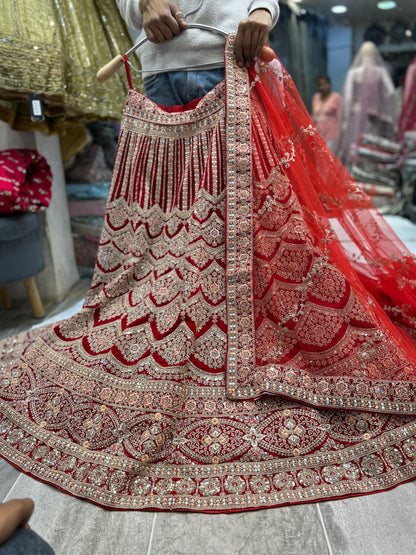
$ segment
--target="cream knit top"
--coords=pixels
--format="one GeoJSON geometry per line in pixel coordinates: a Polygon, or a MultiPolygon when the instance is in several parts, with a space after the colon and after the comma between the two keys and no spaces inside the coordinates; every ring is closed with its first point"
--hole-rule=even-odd
{"type": "MultiPolygon", "coordinates": [[[[188,29],[172,39],[158,44],[154,44],[148,41],[136,51],[144,70],[162,69],[163,68],[172,69],[185,66],[202,66],[206,69],[224,67],[224,47],[225,39],[219,35],[208,31],[197,29],[188,29]]],[[[198,23],[216,27],[226,32],[236,32],[240,21],[245,18],[254,10],[263,8],[268,10],[272,17],[272,26],[276,24],[279,13],[279,0],[203,0],[202,5],[196,12],[186,17],[187,23],[198,23]]],[[[139,0],[116,0],[121,14],[128,26],[140,32],[140,38],[145,36],[142,26],[142,15],[139,9],[139,0]]],[[[199,0],[177,0],[180,10],[185,14],[199,5],[199,0]]],[[[143,75],[150,75],[152,71],[143,75]]]]}

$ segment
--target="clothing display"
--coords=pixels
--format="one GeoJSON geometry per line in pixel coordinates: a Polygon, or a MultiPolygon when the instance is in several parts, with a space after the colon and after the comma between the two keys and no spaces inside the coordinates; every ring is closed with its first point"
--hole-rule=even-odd
{"type": "Polygon", "coordinates": [[[402,193],[404,204],[403,214],[413,222],[416,222],[416,130],[414,131],[405,131],[403,137],[403,144],[404,148],[403,159],[403,168],[402,177],[403,184],[402,189],[402,193]]]}
{"type": "Polygon", "coordinates": [[[47,208],[50,205],[52,185],[52,174],[46,159],[35,150],[29,149],[10,149],[8,150],[0,151],[0,213],[23,212],[28,211],[33,212],[47,208]]]}
{"type": "Polygon", "coordinates": [[[261,508],[370,493],[391,488],[416,476],[416,421],[414,417],[416,373],[416,262],[317,133],[291,79],[277,59],[245,70],[236,66],[232,34],[225,47],[226,78],[203,98],[188,105],[164,109],[133,89],[129,91],[120,133],[118,151],[93,280],[81,311],[69,319],[4,340],[1,344],[0,405],[0,454],[22,471],[72,494],[108,508],[225,512],[261,508]]]}
{"type": "Polygon", "coordinates": [[[338,154],[343,163],[349,164],[351,155],[350,148],[357,141],[361,134],[368,132],[388,138],[394,138],[396,122],[396,102],[394,85],[385,64],[374,43],[367,41],[362,45],[347,74],[344,85],[343,94],[342,120],[340,140],[338,154]]]}
{"type": "Polygon", "coordinates": [[[402,171],[402,148],[401,144],[372,134],[364,134],[359,139],[356,145],[352,145],[351,152],[351,174],[370,197],[373,203],[378,209],[384,213],[396,213],[398,208],[396,200],[400,192],[402,181],[401,175],[402,171]]]}
{"type": "Polygon", "coordinates": [[[105,118],[120,119],[123,107],[126,90],[125,82],[120,73],[105,85],[98,82],[94,75],[106,62],[117,54],[125,52],[131,45],[131,39],[114,0],[80,0],[76,2],[68,2],[64,0],[51,0],[35,3],[30,0],[0,0],[0,23],[1,43],[0,72],[2,76],[0,87],[0,118],[9,122],[12,128],[20,130],[38,128],[44,131],[53,130],[56,118],[68,120],[82,118],[89,120],[105,118]],[[28,93],[41,93],[46,118],[45,122],[31,122],[29,114],[28,93]]]}
{"type": "Polygon", "coordinates": [[[317,92],[312,96],[312,119],[317,130],[330,147],[336,148],[339,137],[340,114],[342,99],[338,93],[334,92],[330,93],[327,98],[322,99],[321,93],[317,92]]]}
{"type": "MultiPolygon", "coordinates": [[[[156,70],[199,66],[208,69],[224,67],[224,38],[220,35],[207,30],[193,29],[188,29],[168,41],[155,44],[149,41],[143,44],[137,52],[143,70],[150,70],[143,75],[148,76],[156,70]],[[194,56],[196,51],[199,56],[194,56]]],[[[240,21],[247,17],[250,13],[258,9],[266,9],[270,12],[272,19],[272,26],[275,26],[279,15],[279,4],[278,0],[219,0],[203,0],[199,2],[192,0],[181,0],[180,9],[188,23],[197,23],[214,27],[228,33],[236,30],[240,21]]],[[[139,39],[145,37],[145,33],[142,28],[143,18],[137,0],[116,0],[121,14],[128,26],[140,32],[139,39]]]]}
{"type": "Polygon", "coordinates": [[[407,69],[406,74],[403,92],[402,107],[399,123],[399,128],[398,139],[403,140],[405,131],[409,131],[416,130],[416,56],[407,69]]]}
{"type": "Polygon", "coordinates": [[[104,222],[105,208],[115,158],[119,128],[111,123],[94,122],[87,125],[93,141],[81,152],[77,155],[66,172],[68,202],[76,261],[81,275],[86,277],[92,275],[92,269],[95,264],[99,241],[104,222]]]}

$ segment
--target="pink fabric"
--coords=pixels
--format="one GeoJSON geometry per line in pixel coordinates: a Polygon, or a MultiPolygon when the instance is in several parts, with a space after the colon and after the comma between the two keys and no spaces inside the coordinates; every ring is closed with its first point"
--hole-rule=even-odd
{"type": "Polygon", "coordinates": [[[346,77],[343,94],[342,125],[338,155],[345,164],[350,164],[350,148],[358,139],[360,135],[370,130],[370,124],[376,124],[372,130],[383,136],[390,135],[387,130],[393,131],[396,123],[396,102],[394,85],[384,61],[373,43],[365,42],[360,49],[346,77]],[[371,53],[368,53],[368,44],[372,45],[371,53]]]}
{"type": "Polygon", "coordinates": [[[398,137],[402,141],[405,131],[414,130],[416,129],[416,56],[407,69],[403,93],[403,101],[399,124],[399,132],[398,137]]]}
{"type": "Polygon", "coordinates": [[[48,207],[51,199],[52,175],[49,166],[44,157],[39,154],[36,150],[26,149],[12,149],[0,151],[0,213],[7,213],[19,211],[37,211],[48,207]]]}
{"type": "Polygon", "coordinates": [[[312,118],[316,128],[325,142],[337,140],[339,133],[339,119],[342,100],[340,94],[334,92],[330,93],[329,97],[324,100],[322,100],[320,92],[313,94],[312,103],[312,118]]]}

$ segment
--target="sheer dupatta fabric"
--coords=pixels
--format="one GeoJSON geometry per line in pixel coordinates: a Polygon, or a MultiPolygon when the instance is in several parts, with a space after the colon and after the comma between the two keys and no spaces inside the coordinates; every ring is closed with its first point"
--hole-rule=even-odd
{"type": "MultiPolygon", "coordinates": [[[[284,395],[315,406],[410,413],[415,409],[416,352],[413,340],[416,310],[416,264],[413,256],[400,241],[316,131],[289,75],[276,58],[269,64],[262,63],[250,70],[250,82],[247,86],[247,101],[251,107],[252,186],[245,188],[241,183],[233,190],[228,179],[227,234],[228,315],[230,323],[227,365],[227,392],[233,399],[255,398],[265,393],[284,395]],[[233,266],[234,252],[240,265],[233,266]]],[[[229,110],[228,116],[238,121],[243,113],[241,103],[233,115],[229,110]]],[[[242,157],[232,142],[231,152],[236,153],[231,168],[242,157]]],[[[244,164],[241,171],[243,185],[248,177],[244,164]]],[[[247,125],[239,121],[240,137],[247,125]]]]}

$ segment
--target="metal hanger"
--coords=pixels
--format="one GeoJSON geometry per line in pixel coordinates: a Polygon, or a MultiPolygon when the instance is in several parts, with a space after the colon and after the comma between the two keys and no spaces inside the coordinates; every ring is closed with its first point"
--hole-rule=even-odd
{"type": "MultiPolygon", "coordinates": [[[[124,62],[124,57],[119,54],[99,70],[97,74],[97,78],[100,82],[104,82],[107,80],[123,66],[124,62]]],[[[156,73],[168,71],[190,70],[188,69],[196,70],[202,68],[208,70],[209,66],[206,65],[202,66],[185,66],[174,68],[162,68],[156,69],[138,70],[132,66],[134,70],[141,73],[146,72],[156,73]]],[[[218,28],[203,24],[189,23],[189,28],[193,28],[205,30],[218,34],[225,38],[228,36],[228,33],[218,28]]],[[[138,48],[148,41],[148,37],[144,37],[138,41],[123,55],[128,58],[128,56],[135,52],[137,48],[138,48]]]]}

